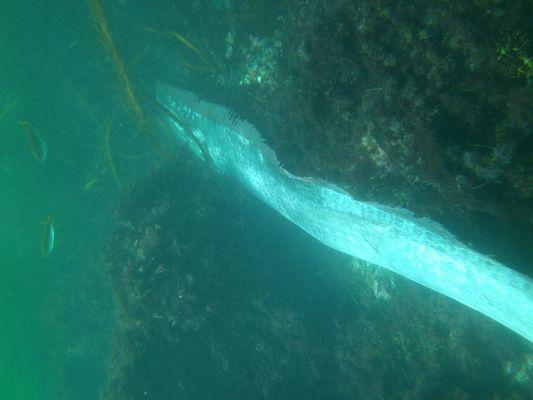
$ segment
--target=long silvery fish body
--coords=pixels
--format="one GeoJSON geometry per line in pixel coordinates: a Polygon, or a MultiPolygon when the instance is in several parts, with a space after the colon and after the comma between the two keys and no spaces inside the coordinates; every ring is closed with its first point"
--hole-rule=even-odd
{"type": "Polygon", "coordinates": [[[167,115],[167,120],[179,140],[185,142],[198,157],[205,159],[218,171],[235,178],[250,191],[288,219],[328,246],[350,255],[388,269],[458,301],[501,323],[533,342],[533,283],[531,279],[467,247],[436,223],[429,220],[417,218],[409,211],[356,200],[339,187],[318,180],[294,176],[280,166],[273,151],[263,141],[256,129],[250,123],[238,119],[224,107],[199,100],[195,94],[160,83],[157,90],[158,102],[177,117],[173,119],[167,115]],[[187,133],[179,122],[186,120],[188,125],[187,133]]]}

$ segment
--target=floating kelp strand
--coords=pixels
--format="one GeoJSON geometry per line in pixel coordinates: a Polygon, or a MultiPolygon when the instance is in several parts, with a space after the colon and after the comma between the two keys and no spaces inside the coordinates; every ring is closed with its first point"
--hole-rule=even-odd
{"type": "Polygon", "coordinates": [[[94,26],[98,34],[100,40],[113,64],[120,86],[125,103],[130,110],[137,123],[142,134],[146,136],[152,145],[158,149],[162,149],[159,144],[154,135],[139,103],[131,82],[127,74],[124,62],[120,55],[112,38],[106,18],[100,0],[89,0],[90,8],[93,16],[94,26]]]}

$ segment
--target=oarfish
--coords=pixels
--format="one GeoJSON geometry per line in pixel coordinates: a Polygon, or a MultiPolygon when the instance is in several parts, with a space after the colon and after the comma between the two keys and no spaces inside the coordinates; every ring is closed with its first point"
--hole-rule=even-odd
{"type": "Polygon", "coordinates": [[[200,100],[196,94],[159,83],[157,90],[157,102],[167,109],[168,123],[180,141],[186,145],[199,157],[205,152],[212,167],[225,176],[231,177],[264,202],[296,225],[327,246],[370,263],[383,267],[462,303],[499,322],[533,342],[533,280],[478,252],[460,241],[434,221],[418,218],[410,211],[356,199],[338,186],[315,179],[295,176],[281,166],[275,154],[252,124],[236,117],[234,113],[222,106],[200,100]],[[194,141],[189,138],[190,132],[194,133],[194,141]],[[182,118],[187,124],[179,123],[182,118]]]}

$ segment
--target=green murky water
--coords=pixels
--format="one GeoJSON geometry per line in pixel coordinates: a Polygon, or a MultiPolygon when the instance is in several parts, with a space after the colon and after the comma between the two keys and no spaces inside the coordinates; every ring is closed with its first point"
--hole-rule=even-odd
{"type": "MultiPolygon", "coordinates": [[[[413,199],[425,199],[416,211],[431,216],[446,215],[450,203],[462,212],[480,212],[467,220],[478,227],[465,236],[487,254],[495,243],[498,259],[512,262],[531,276],[530,216],[531,160],[524,149],[531,144],[531,41],[523,27],[503,29],[496,56],[477,53],[466,45],[484,37],[464,29],[472,15],[451,13],[456,20],[448,26],[457,36],[438,29],[440,14],[427,11],[420,26],[408,19],[400,25],[402,11],[368,5],[357,11],[345,0],[346,14],[315,1],[110,1],[24,0],[2,4],[0,18],[0,400],[98,399],[109,376],[121,376],[108,363],[117,312],[111,282],[121,282],[119,261],[109,270],[103,257],[117,222],[133,244],[126,250],[115,237],[114,250],[135,264],[137,239],[162,227],[171,236],[187,236],[158,221],[146,211],[155,204],[174,204],[164,197],[180,197],[171,190],[141,194],[132,203],[144,206],[129,212],[136,231],[115,212],[146,175],[168,162],[174,144],[157,118],[152,98],[158,79],[212,96],[211,100],[236,108],[259,127],[291,171],[304,174],[311,171],[329,180],[351,180],[346,186],[373,201],[415,206],[413,199]],[[476,119],[486,111],[465,101],[483,91],[476,74],[493,67],[481,60],[499,60],[506,75],[495,89],[509,97],[492,97],[486,104],[508,110],[510,115],[486,122],[500,147],[482,137],[457,138],[446,131],[476,133],[476,119]],[[35,158],[19,121],[26,121],[47,144],[47,159],[42,163],[35,158]],[[54,250],[47,258],[40,253],[44,222],[52,214],[56,234],[54,250]],[[409,46],[427,50],[428,57],[407,71],[416,70],[419,81],[404,78],[400,56],[420,58],[409,46]],[[385,36],[371,25],[402,28],[390,43],[376,50],[368,38],[385,36]],[[457,64],[467,58],[470,77],[456,84],[457,64]],[[460,118],[468,108],[468,118],[450,125],[440,114],[460,118]],[[127,88],[132,87],[143,114],[137,111],[127,88]],[[345,129],[355,113],[359,124],[353,131],[345,129]],[[434,129],[434,137],[420,139],[426,129],[434,129]],[[416,113],[438,117],[423,122],[416,113]],[[347,67],[354,60],[366,60],[355,68],[347,67]],[[399,92],[404,103],[390,104],[399,92]],[[497,242],[509,232],[512,240],[497,242]],[[111,37],[102,32],[106,23],[111,37]],[[452,164],[448,175],[440,172],[452,164]]],[[[254,355],[264,352],[281,355],[263,366],[265,386],[274,390],[290,379],[300,361],[319,376],[326,376],[334,394],[339,381],[347,382],[343,398],[351,398],[354,378],[365,379],[356,392],[395,398],[481,399],[489,392],[524,400],[533,390],[531,346],[517,337],[466,311],[403,282],[395,286],[394,277],[346,262],[325,272],[320,267],[308,274],[307,265],[297,265],[294,274],[302,286],[293,292],[284,277],[275,300],[263,277],[250,269],[251,280],[262,292],[261,302],[252,296],[242,301],[249,339],[258,325],[271,329],[275,339],[248,343],[254,355]],[[326,310],[305,321],[287,306],[291,301],[300,308],[326,310]],[[424,391],[418,385],[418,374],[424,375],[424,391]],[[321,375],[317,365],[333,373],[321,375]],[[312,341],[301,333],[310,328],[312,341]],[[337,351],[320,346],[320,342],[336,347],[337,351]],[[390,367],[390,377],[379,365],[390,367]],[[478,328],[488,326],[487,337],[478,328]],[[306,365],[310,352],[315,359],[306,365]],[[316,343],[316,351],[305,346],[316,343]]],[[[202,365],[210,366],[216,378],[232,357],[217,359],[223,367],[213,363],[208,353],[218,344],[223,350],[225,337],[208,342],[211,333],[201,324],[213,313],[230,327],[234,321],[217,316],[217,297],[205,304],[191,293],[186,311],[185,338],[196,347],[176,354],[202,354],[190,376],[201,377],[202,365]]],[[[225,295],[233,280],[223,276],[225,268],[211,269],[199,251],[200,272],[184,269],[167,280],[214,296],[211,285],[198,283],[199,275],[225,295]]],[[[131,301],[154,319],[149,328],[168,336],[134,346],[161,344],[160,352],[172,362],[174,354],[164,346],[180,337],[174,318],[160,315],[157,307],[131,301]]],[[[261,241],[276,243],[269,231],[257,237],[247,230],[250,212],[238,227],[227,228],[254,246],[261,241]]],[[[128,378],[146,375],[154,393],[165,393],[147,357],[128,378]]],[[[184,201],[193,210],[200,202],[217,204],[203,187],[184,201]]],[[[168,389],[183,393],[216,393],[216,386],[204,392],[192,381],[168,389]]],[[[163,284],[147,298],[171,302],[175,293],[163,284]]],[[[127,277],[124,287],[156,289],[158,285],[127,277]]],[[[221,241],[212,245],[236,267],[240,256],[225,251],[221,241]]],[[[282,393],[317,393],[304,383],[282,393]]],[[[199,241],[209,232],[187,219],[199,241]]],[[[511,10],[486,3],[494,18],[511,10]]],[[[261,247],[256,254],[275,252],[283,260],[283,251],[261,247]]],[[[131,391],[151,395],[142,385],[131,384],[131,391]]],[[[464,230],[461,213],[450,225],[464,230]]],[[[317,379],[312,382],[329,394],[328,386],[317,379]]],[[[169,238],[177,253],[187,252],[169,238]]],[[[231,378],[242,384],[237,367],[231,378]]],[[[213,211],[199,208],[194,218],[213,211]]],[[[172,369],[159,366],[177,382],[172,369]]],[[[161,263],[158,275],[171,268],[161,263]]],[[[166,182],[164,172],[154,180],[166,182]]],[[[126,309],[122,323],[131,317],[126,309]]]]}
{"type": "MultiPolygon", "coordinates": [[[[0,19],[0,107],[4,112],[0,121],[2,148],[0,152],[0,267],[0,399],[19,399],[96,398],[103,381],[106,332],[112,313],[103,284],[101,252],[104,239],[111,224],[111,210],[119,189],[109,170],[102,144],[106,121],[115,116],[110,146],[120,146],[119,118],[126,118],[115,111],[121,105],[109,95],[114,89],[115,81],[101,61],[103,56],[92,26],[89,8],[85,2],[59,1],[46,2],[23,1],[3,4],[0,19]],[[48,145],[48,154],[44,163],[37,162],[18,120],[28,121],[48,145]],[[40,246],[45,219],[49,213],[53,216],[56,233],[55,248],[49,257],[42,257],[40,246]]],[[[116,168],[125,186],[129,169],[146,155],[122,145],[124,152],[136,157],[117,159],[116,168]]],[[[136,150],[144,151],[142,143],[136,150]]]]}

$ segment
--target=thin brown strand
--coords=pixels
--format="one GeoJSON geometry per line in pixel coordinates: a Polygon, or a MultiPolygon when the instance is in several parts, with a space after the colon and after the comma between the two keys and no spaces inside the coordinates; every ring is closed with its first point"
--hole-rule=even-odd
{"type": "Polygon", "coordinates": [[[139,104],[136,94],[126,72],[124,62],[119,53],[112,38],[106,18],[100,0],[89,0],[89,4],[91,9],[94,25],[99,37],[99,39],[111,60],[115,70],[125,102],[132,113],[141,131],[149,140],[154,147],[161,149],[139,104]]]}
{"type": "Polygon", "coordinates": [[[103,145],[104,155],[108,164],[113,177],[116,184],[119,190],[119,191],[123,191],[123,187],[115,166],[111,153],[110,148],[110,138],[111,130],[113,122],[113,118],[110,118],[107,123],[104,129],[103,134],[103,145]]]}

